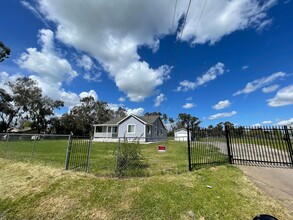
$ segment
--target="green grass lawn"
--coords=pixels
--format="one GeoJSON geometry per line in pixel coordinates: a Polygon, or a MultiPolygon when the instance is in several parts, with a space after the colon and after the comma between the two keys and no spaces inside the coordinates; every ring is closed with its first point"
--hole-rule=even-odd
{"type": "MultiPolygon", "coordinates": [[[[7,142],[5,141],[0,142],[0,149],[1,155],[5,158],[13,160],[30,162],[36,164],[48,164],[58,168],[64,168],[65,166],[66,152],[68,140],[55,140],[25,141],[14,141],[16,140],[7,142]]],[[[164,173],[176,173],[187,172],[188,168],[187,151],[187,143],[183,142],[169,141],[170,142],[165,142],[149,144],[141,144],[140,146],[142,155],[144,156],[148,165],[146,168],[149,175],[158,175],[164,173]],[[167,149],[166,153],[160,153],[156,150],[158,145],[166,145],[167,149]]],[[[90,173],[102,176],[112,176],[115,174],[115,170],[117,147],[118,143],[98,142],[93,142],[92,145],[90,160],[90,173]]],[[[123,147],[122,142],[120,147],[123,147]]]]}
{"type": "Polygon", "coordinates": [[[91,164],[90,174],[68,171],[64,170],[66,147],[68,143],[64,140],[45,141],[41,140],[36,145],[33,162],[31,162],[31,144],[19,142],[19,145],[10,148],[5,158],[0,157],[0,219],[192,219],[193,214],[198,219],[252,219],[256,214],[267,213],[275,216],[279,219],[293,219],[285,208],[271,198],[266,196],[255,187],[243,174],[238,168],[228,165],[200,169],[192,172],[188,172],[187,151],[186,143],[182,142],[171,141],[159,143],[166,146],[168,150],[164,153],[156,151],[158,144],[139,145],[148,165],[146,168],[148,176],[125,178],[120,179],[113,177],[115,170],[115,154],[118,143],[92,143],[91,164]],[[21,159],[25,155],[28,160],[21,159]]]}

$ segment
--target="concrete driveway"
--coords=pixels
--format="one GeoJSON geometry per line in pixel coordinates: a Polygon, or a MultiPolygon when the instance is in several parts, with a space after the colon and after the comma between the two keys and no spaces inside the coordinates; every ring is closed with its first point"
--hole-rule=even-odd
{"type": "Polygon", "coordinates": [[[289,211],[292,216],[293,214],[293,169],[283,168],[262,167],[252,166],[247,166],[237,165],[251,181],[265,193],[269,195],[282,203],[289,211]]]}

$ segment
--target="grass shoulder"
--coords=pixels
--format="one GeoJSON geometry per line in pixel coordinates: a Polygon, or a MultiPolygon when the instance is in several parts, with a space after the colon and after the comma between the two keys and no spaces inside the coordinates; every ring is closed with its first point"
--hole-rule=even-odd
{"type": "Polygon", "coordinates": [[[266,213],[276,216],[280,219],[293,219],[279,203],[264,195],[247,180],[239,169],[230,165],[202,169],[192,172],[168,173],[146,177],[121,179],[113,178],[97,177],[93,174],[86,174],[68,171],[47,166],[20,162],[16,162],[12,164],[8,160],[0,159],[0,176],[0,216],[4,219],[110,219],[190,219],[191,212],[197,219],[251,219],[259,213],[266,213]]]}

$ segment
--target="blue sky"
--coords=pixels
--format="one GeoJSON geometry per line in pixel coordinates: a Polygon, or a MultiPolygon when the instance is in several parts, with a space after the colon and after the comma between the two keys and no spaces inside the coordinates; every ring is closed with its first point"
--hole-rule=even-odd
{"type": "Polygon", "coordinates": [[[92,95],[95,99],[107,102],[112,109],[122,106],[131,113],[142,114],[147,112],[158,111],[176,119],[179,113],[188,113],[199,118],[202,122],[202,127],[228,121],[238,125],[283,125],[293,123],[293,2],[289,0],[285,1],[267,0],[258,1],[254,0],[192,0],[188,9],[189,0],[152,0],[148,1],[126,0],[122,2],[103,0],[97,1],[86,0],[82,1],[48,0],[22,1],[13,0],[1,2],[2,16],[0,23],[0,40],[10,47],[12,52],[10,58],[0,64],[0,86],[5,88],[4,82],[12,81],[21,76],[29,76],[37,81],[42,88],[44,94],[54,99],[62,99],[66,105],[57,114],[67,112],[69,108],[78,104],[81,97],[92,95]]]}

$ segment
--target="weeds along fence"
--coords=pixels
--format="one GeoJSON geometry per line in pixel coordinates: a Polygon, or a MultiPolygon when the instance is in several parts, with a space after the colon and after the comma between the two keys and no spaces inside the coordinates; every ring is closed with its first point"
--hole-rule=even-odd
{"type": "Polygon", "coordinates": [[[70,135],[64,135],[34,134],[22,134],[6,133],[4,134],[0,134],[0,157],[22,161],[27,161],[41,163],[49,164],[57,166],[64,166],[65,162],[65,157],[69,139],[70,135]]]}
{"type": "Polygon", "coordinates": [[[130,177],[137,176],[135,177],[147,176],[148,174],[147,168],[149,165],[145,157],[143,156],[139,140],[128,141],[126,138],[119,138],[118,141],[116,154],[115,175],[115,176],[120,178],[125,177],[130,177]]]}

